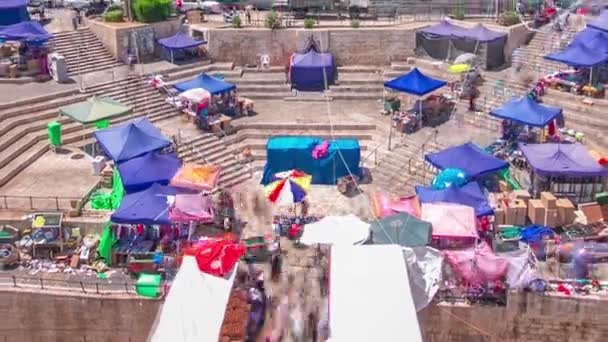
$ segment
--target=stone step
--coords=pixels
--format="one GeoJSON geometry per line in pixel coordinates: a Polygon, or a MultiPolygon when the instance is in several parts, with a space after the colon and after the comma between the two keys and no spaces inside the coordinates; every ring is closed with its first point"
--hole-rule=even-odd
{"type": "Polygon", "coordinates": [[[296,122],[292,123],[257,122],[248,122],[234,121],[233,126],[237,132],[244,129],[273,130],[326,130],[328,131],[333,128],[335,130],[353,130],[357,131],[362,130],[376,130],[377,126],[375,124],[359,123],[348,124],[344,123],[338,123],[331,125],[327,123],[300,123],[296,122]]]}
{"type": "Polygon", "coordinates": [[[378,100],[382,99],[384,93],[382,89],[378,91],[358,92],[332,92],[330,95],[333,100],[378,100]]]}
{"type": "Polygon", "coordinates": [[[345,84],[341,83],[340,85],[330,86],[330,92],[332,92],[332,96],[335,97],[338,95],[335,93],[374,93],[374,94],[383,92],[384,88],[382,84],[378,85],[358,84],[345,84]]]}
{"type": "Polygon", "coordinates": [[[348,65],[346,66],[339,66],[338,69],[338,74],[360,73],[377,73],[381,71],[382,71],[382,67],[375,66],[357,65],[348,65]]]}
{"type": "Polygon", "coordinates": [[[29,166],[36,160],[49,150],[49,146],[47,142],[42,141],[37,143],[31,148],[12,159],[4,167],[0,168],[0,188],[6,184],[14,177],[22,171],[29,166]]]}
{"type": "Polygon", "coordinates": [[[267,68],[250,68],[244,67],[243,70],[243,74],[273,74],[280,73],[285,74],[285,67],[279,66],[271,66],[267,68]]]}
{"type": "Polygon", "coordinates": [[[261,100],[262,99],[271,99],[278,100],[283,99],[291,95],[291,93],[286,91],[284,92],[262,92],[242,91],[244,92],[239,92],[239,95],[253,100],[257,99],[261,100]]]}
{"type": "Polygon", "coordinates": [[[231,146],[236,143],[241,142],[245,140],[250,141],[257,138],[256,142],[261,142],[257,140],[264,140],[263,145],[266,146],[266,142],[270,137],[285,136],[305,136],[318,137],[324,139],[357,139],[360,141],[373,141],[373,135],[362,132],[352,132],[340,130],[334,131],[333,136],[329,130],[316,130],[312,129],[302,130],[290,130],[286,129],[278,130],[269,129],[265,130],[257,129],[241,129],[235,134],[224,138],[226,145],[231,146]]]}
{"type": "Polygon", "coordinates": [[[240,93],[260,93],[264,92],[273,93],[290,92],[291,90],[289,84],[238,84],[237,80],[237,88],[240,93]]]}

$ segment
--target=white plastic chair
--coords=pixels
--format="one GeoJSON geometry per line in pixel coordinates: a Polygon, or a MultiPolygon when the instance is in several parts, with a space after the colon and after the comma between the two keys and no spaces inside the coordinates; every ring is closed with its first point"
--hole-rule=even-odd
{"type": "Polygon", "coordinates": [[[270,59],[269,55],[265,54],[260,56],[261,63],[261,67],[264,68],[269,68],[270,66],[270,59]]]}

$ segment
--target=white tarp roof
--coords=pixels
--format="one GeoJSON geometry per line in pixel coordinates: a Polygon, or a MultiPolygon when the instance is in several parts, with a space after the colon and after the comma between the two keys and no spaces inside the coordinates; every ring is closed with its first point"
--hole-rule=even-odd
{"type": "Polygon", "coordinates": [[[320,244],[344,244],[349,245],[360,244],[364,242],[368,239],[370,232],[370,225],[360,219],[353,214],[344,216],[329,216],[325,217],[319,221],[305,225],[303,234],[299,242],[307,245],[320,244]]]}
{"type": "Polygon", "coordinates": [[[227,279],[213,276],[200,271],[194,257],[186,255],[162,307],[153,330],[149,342],[161,342],[174,341],[185,342],[218,341],[221,327],[223,322],[225,311],[236,273],[236,266],[227,279]]]}
{"type": "Polygon", "coordinates": [[[422,342],[422,337],[409,284],[407,269],[401,247],[397,245],[374,245],[352,246],[339,245],[332,247],[331,253],[329,306],[331,342],[399,341],[422,342]]]}

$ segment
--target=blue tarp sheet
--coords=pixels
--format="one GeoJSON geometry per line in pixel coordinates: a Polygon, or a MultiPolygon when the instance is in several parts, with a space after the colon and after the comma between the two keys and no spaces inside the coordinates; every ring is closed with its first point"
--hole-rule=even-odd
{"type": "Polygon", "coordinates": [[[608,55],[607,55],[601,51],[591,49],[582,44],[573,44],[563,50],[549,54],[544,57],[546,59],[563,63],[571,66],[580,67],[591,67],[603,64],[608,62],[608,55]]]}
{"type": "Polygon", "coordinates": [[[131,193],[144,190],[155,183],[166,185],[173,177],[181,165],[180,159],[174,154],[161,154],[157,152],[152,152],[139,157],[128,160],[118,165],[118,169],[121,175],[124,187],[127,193],[131,193]]]}
{"type": "Polygon", "coordinates": [[[589,27],[597,29],[606,32],[608,32],[608,10],[603,10],[600,14],[600,16],[589,23],[586,25],[589,27]]]}
{"type": "Polygon", "coordinates": [[[131,159],[145,154],[149,152],[160,150],[170,145],[171,141],[166,138],[147,118],[127,123],[127,124],[94,132],[94,136],[100,146],[107,156],[117,163],[131,159]]]}
{"type": "Polygon", "coordinates": [[[413,70],[406,74],[389,81],[385,82],[384,86],[388,88],[418,96],[422,96],[432,92],[446,85],[447,82],[426,76],[415,67],[413,70]]]}
{"type": "Polygon", "coordinates": [[[487,28],[483,24],[479,24],[472,28],[473,29],[468,30],[468,34],[467,38],[471,38],[480,42],[489,42],[508,37],[507,34],[503,32],[493,31],[487,28]]]}
{"type": "Polygon", "coordinates": [[[27,10],[27,0],[2,0],[0,3],[0,26],[11,25],[19,23],[23,21],[29,20],[29,14],[27,10]]]}
{"type": "Polygon", "coordinates": [[[181,92],[188,90],[197,88],[201,88],[205,89],[214,95],[229,92],[236,89],[236,85],[205,74],[200,74],[195,78],[191,80],[175,84],[174,87],[181,92]]]}
{"type": "Polygon", "coordinates": [[[580,177],[608,176],[608,168],[602,166],[595,160],[594,160],[585,146],[581,144],[561,144],[555,143],[533,144],[526,144],[520,143],[519,147],[528,162],[530,168],[540,175],[555,176],[580,177]]]}
{"type": "Polygon", "coordinates": [[[143,224],[147,225],[160,224],[170,224],[167,196],[174,195],[178,192],[176,189],[171,187],[154,184],[146,190],[126,195],[122,200],[121,204],[111,216],[111,221],[115,223],[132,224],[143,224]]]}
{"type": "Polygon", "coordinates": [[[444,190],[437,190],[430,187],[416,186],[415,190],[421,203],[437,203],[439,202],[460,204],[472,207],[478,217],[483,216],[491,215],[494,213],[492,208],[489,204],[485,195],[477,182],[471,182],[461,187],[451,186],[444,190]]]}
{"type": "Polygon", "coordinates": [[[501,107],[491,110],[490,114],[496,117],[517,122],[526,125],[536,127],[545,127],[548,123],[562,115],[562,109],[560,108],[543,105],[539,103],[527,96],[516,99],[512,99],[503,104],[501,107]]]}
{"type": "Polygon", "coordinates": [[[45,41],[52,37],[37,21],[24,21],[19,23],[3,27],[0,28],[0,39],[10,40],[29,41],[45,41]]]}
{"type": "Polygon", "coordinates": [[[170,37],[159,39],[158,40],[159,45],[163,46],[164,48],[173,50],[186,49],[193,48],[201,45],[206,44],[206,41],[200,41],[195,39],[189,35],[181,31],[179,31],[174,35],[170,37]]]}
{"type": "Polygon", "coordinates": [[[359,142],[354,139],[343,139],[330,141],[329,154],[324,158],[317,160],[312,157],[312,152],[315,146],[323,142],[323,138],[309,137],[274,137],[268,140],[267,147],[267,159],[262,180],[262,184],[266,184],[270,183],[274,174],[295,169],[302,171],[312,176],[312,184],[336,184],[338,178],[349,175],[348,169],[353,174],[357,176],[361,175],[359,164],[360,162],[360,149],[359,142]],[[340,155],[340,152],[345,160],[343,161],[340,155]]]}
{"type": "Polygon", "coordinates": [[[325,87],[325,80],[329,84],[333,84],[335,73],[335,65],[332,53],[321,53],[311,50],[305,54],[294,54],[291,59],[290,68],[290,81],[294,89],[303,90],[323,90],[325,87]]]}
{"type": "Polygon", "coordinates": [[[469,178],[475,178],[482,175],[508,168],[508,163],[489,154],[472,143],[469,142],[462,145],[454,146],[441,151],[425,155],[425,160],[438,169],[452,168],[456,168],[464,171],[469,178]]]}

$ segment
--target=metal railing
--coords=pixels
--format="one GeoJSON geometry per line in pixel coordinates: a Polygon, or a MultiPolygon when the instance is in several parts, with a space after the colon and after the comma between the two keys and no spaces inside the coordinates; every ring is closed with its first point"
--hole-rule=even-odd
{"type": "Polygon", "coordinates": [[[77,209],[82,199],[83,198],[77,197],[45,196],[24,196],[0,195],[0,210],[21,210],[25,209],[36,210],[66,210],[77,209]]]}
{"type": "MultiPolygon", "coordinates": [[[[101,280],[74,280],[66,278],[64,279],[53,279],[31,276],[23,276],[4,274],[0,273],[0,288],[8,288],[28,290],[43,290],[65,292],[79,292],[85,294],[101,294],[106,295],[111,294],[122,295],[126,294],[131,295],[137,295],[137,288],[154,287],[158,286],[142,284],[137,285],[135,281],[119,281],[115,279],[101,280]]],[[[162,298],[163,288],[162,283],[160,289],[162,298]]]]}

